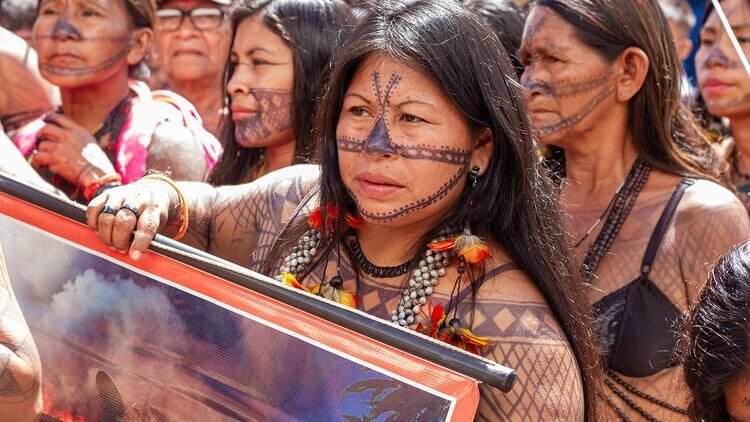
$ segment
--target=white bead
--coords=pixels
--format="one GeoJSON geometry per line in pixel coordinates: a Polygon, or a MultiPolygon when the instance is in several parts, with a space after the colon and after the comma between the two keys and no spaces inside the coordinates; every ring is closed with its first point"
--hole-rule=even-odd
{"type": "Polygon", "coordinates": [[[419,303],[422,305],[424,305],[425,304],[427,300],[426,297],[420,297],[419,299],[419,303]]]}
{"type": "Polygon", "coordinates": [[[410,279],[409,282],[409,286],[414,287],[416,284],[418,282],[413,279],[410,279]]]}
{"type": "Polygon", "coordinates": [[[425,253],[425,255],[429,257],[429,256],[433,255],[433,251],[429,249],[427,249],[425,253]]]}
{"type": "Polygon", "coordinates": [[[409,296],[410,298],[415,299],[417,298],[417,293],[413,291],[409,294],[409,296]]]}
{"type": "Polygon", "coordinates": [[[406,319],[406,323],[410,325],[411,324],[414,322],[414,317],[412,316],[408,316],[406,319]]]}
{"type": "Polygon", "coordinates": [[[298,261],[296,258],[294,259],[292,259],[290,263],[290,266],[297,266],[299,262],[298,261]]]}
{"type": "Polygon", "coordinates": [[[443,268],[439,268],[437,272],[439,277],[445,276],[446,272],[447,271],[443,268]]]}
{"type": "Polygon", "coordinates": [[[424,260],[420,260],[418,264],[419,267],[425,267],[427,264],[428,263],[424,260]]]}
{"type": "Polygon", "coordinates": [[[429,264],[431,264],[435,262],[435,258],[431,256],[427,256],[426,261],[429,264]]]}
{"type": "Polygon", "coordinates": [[[313,248],[310,249],[310,254],[314,256],[315,254],[316,256],[317,250],[317,249],[313,247],[313,248]]]}
{"type": "Polygon", "coordinates": [[[421,308],[420,307],[419,305],[415,305],[412,309],[415,315],[420,313],[421,308]]]}
{"type": "Polygon", "coordinates": [[[406,320],[402,319],[399,319],[398,323],[402,326],[406,326],[407,325],[406,320]]]}
{"type": "Polygon", "coordinates": [[[426,274],[430,271],[429,270],[426,266],[424,266],[420,268],[420,272],[424,274],[426,274]]]}
{"type": "Polygon", "coordinates": [[[421,273],[420,269],[415,269],[412,274],[413,274],[413,276],[417,277],[421,275],[421,273]]]}
{"type": "Polygon", "coordinates": [[[425,295],[431,295],[433,292],[433,287],[430,286],[425,288],[425,295]]]}

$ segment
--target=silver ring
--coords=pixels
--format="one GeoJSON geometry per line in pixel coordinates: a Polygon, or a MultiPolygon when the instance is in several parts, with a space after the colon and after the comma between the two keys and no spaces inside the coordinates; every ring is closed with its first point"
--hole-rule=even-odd
{"type": "Polygon", "coordinates": [[[113,207],[112,207],[108,205],[106,203],[101,212],[103,214],[107,214],[116,215],[118,211],[118,210],[113,207]]]}
{"type": "Polygon", "coordinates": [[[137,221],[138,218],[139,220],[140,214],[138,208],[130,204],[125,204],[118,210],[120,211],[124,209],[125,209],[131,212],[135,215],[137,221]]]}

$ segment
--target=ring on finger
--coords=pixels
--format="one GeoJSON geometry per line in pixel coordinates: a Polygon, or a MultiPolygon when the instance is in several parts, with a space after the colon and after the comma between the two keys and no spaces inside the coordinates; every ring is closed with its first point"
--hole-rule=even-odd
{"type": "Polygon", "coordinates": [[[107,214],[116,215],[118,211],[117,209],[109,205],[105,204],[101,212],[103,214],[107,214]]]}
{"type": "Polygon", "coordinates": [[[124,209],[129,211],[133,213],[135,216],[137,221],[138,218],[139,220],[140,214],[138,208],[133,205],[129,204],[125,204],[118,210],[120,211],[124,209]]]}

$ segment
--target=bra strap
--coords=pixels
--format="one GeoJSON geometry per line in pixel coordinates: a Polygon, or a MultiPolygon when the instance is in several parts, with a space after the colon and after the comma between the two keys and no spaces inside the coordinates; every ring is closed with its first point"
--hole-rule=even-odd
{"type": "Polygon", "coordinates": [[[675,211],[688,187],[695,183],[695,179],[685,177],[678,185],[671,196],[652,234],[643,259],[641,267],[641,272],[644,276],[649,274],[668,226],[674,215],[675,211]]]}

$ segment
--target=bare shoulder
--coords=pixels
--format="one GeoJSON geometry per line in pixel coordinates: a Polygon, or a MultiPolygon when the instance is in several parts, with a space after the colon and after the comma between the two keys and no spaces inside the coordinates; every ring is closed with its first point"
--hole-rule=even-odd
{"type": "Polygon", "coordinates": [[[203,181],[207,174],[207,167],[202,147],[191,130],[181,124],[166,121],[161,123],[155,128],[148,151],[148,169],[170,173],[175,180],[192,181],[203,181]]]}
{"type": "Polygon", "coordinates": [[[683,231],[704,231],[708,229],[725,228],[716,234],[723,234],[730,239],[736,239],[744,240],[750,233],[750,225],[746,208],[735,194],[719,184],[705,180],[698,180],[687,189],[684,197],[677,209],[675,220],[675,224],[679,232],[683,231]]]}
{"type": "MultiPolygon", "coordinates": [[[[516,370],[519,379],[509,394],[503,394],[488,388],[480,388],[481,396],[478,420],[565,420],[578,421],[583,419],[584,410],[583,399],[584,395],[580,371],[574,353],[566,336],[544,297],[532,279],[524,271],[513,269],[492,276],[493,268],[488,271],[489,277],[478,291],[474,325],[476,334],[490,337],[491,344],[484,356],[516,370]]],[[[502,268],[503,264],[495,264],[495,268],[502,268]]]]}

